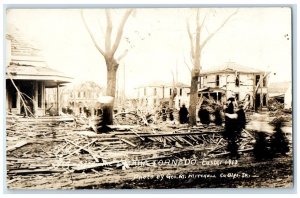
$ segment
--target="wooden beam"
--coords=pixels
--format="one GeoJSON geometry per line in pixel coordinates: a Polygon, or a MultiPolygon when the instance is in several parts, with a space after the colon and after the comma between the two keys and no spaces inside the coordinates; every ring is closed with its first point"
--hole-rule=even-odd
{"type": "Polygon", "coordinates": [[[213,134],[214,133],[222,133],[222,131],[219,131],[215,132],[198,132],[182,133],[176,133],[160,134],[149,134],[143,135],[145,134],[138,134],[142,137],[157,137],[172,136],[180,136],[195,135],[213,134]]]}

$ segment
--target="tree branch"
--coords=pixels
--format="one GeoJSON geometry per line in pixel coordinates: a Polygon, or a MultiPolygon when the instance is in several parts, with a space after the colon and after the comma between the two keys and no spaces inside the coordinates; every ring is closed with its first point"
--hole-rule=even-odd
{"type": "Polygon", "coordinates": [[[95,46],[100,53],[105,57],[105,53],[100,47],[97,43],[95,38],[88,26],[85,19],[83,15],[83,10],[81,10],[81,17],[85,27],[89,34],[95,46]]]}
{"type": "Polygon", "coordinates": [[[187,28],[190,41],[191,49],[191,56],[193,60],[195,56],[194,53],[194,49],[193,38],[190,28],[189,22],[187,20],[187,28]]]}
{"type": "Polygon", "coordinates": [[[194,69],[200,70],[201,51],[200,42],[200,35],[201,27],[199,21],[199,9],[197,9],[196,22],[196,32],[195,47],[196,47],[195,50],[195,56],[196,58],[194,60],[194,69]]]}
{"type": "Polygon", "coordinates": [[[237,10],[234,12],[226,18],[223,22],[214,32],[209,35],[201,45],[201,52],[202,50],[210,39],[220,30],[224,27],[229,20],[236,14],[237,14],[238,10],[237,10]]]}
{"type": "Polygon", "coordinates": [[[128,51],[128,49],[126,49],[117,59],[118,62],[127,55],[128,51]]]}
{"type": "Polygon", "coordinates": [[[111,55],[113,56],[115,53],[120,43],[120,42],[123,32],[124,27],[127,20],[130,15],[133,11],[133,9],[129,9],[131,10],[127,10],[123,17],[121,22],[118,28],[116,39],[113,46],[111,50],[111,55]]]}
{"type": "Polygon", "coordinates": [[[111,45],[111,39],[112,29],[112,25],[111,14],[109,9],[105,9],[106,17],[107,24],[105,38],[105,51],[108,53],[110,51],[111,45]]]}
{"type": "Polygon", "coordinates": [[[187,63],[185,59],[184,57],[184,62],[191,74],[192,71],[188,64],[187,63]]]}

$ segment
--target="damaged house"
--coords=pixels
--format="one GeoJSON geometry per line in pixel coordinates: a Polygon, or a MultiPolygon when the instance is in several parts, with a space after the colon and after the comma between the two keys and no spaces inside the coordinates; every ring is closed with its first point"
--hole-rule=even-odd
{"type": "Polygon", "coordinates": [[[85,114],[90,116],[97,115],[97,107],[99,107],[99,97],[104,95],[104,90],[101,86],[96,83],[92,81],[86,81],[79,84],[76,84],[65,91],[63,95],[64,97],[63,102],[64,100],[64,107],[66,107],[72,109],[74,115],[78,115],[85,114]]]}
{"type": "Polygon", "coordinates": [[[233,97],[238,101],[244,103],[248,108],[252,108],[256,110],[262,110],[268,107],[268,89],[267,84],[268,76],[268,72],[243,66],[238,64],[234,62],[228,62],[214,69],[201,72],[199,76],[198,83],[198,92],[199,97],[204,97],[208,98],[213,99],[219,103],[224,105],[228,98],[233,97]]]}
{"type": "Polygon", "coordinates": [[[173,104],[174,108],[178,109],[184,104],[188,107],[189,99],[190,86],[183,83],[178,82],[173,84],[174,83],[154,82],[153,82],[137,88],[136,89],[136,98],[137,98],[140,105],[145,106],[148,108],[152,109],[156,107],[158,107],[162,104],[169,104],[171,98],[175,89],[177,91],[176,95],[173,99],[173,104]]]}
{"type": "Polygon", "coordinates": [[[18,30],[15,28],[9,30],[6,36],[6,108],[6,112],[18,115],[35,116],[43,116],[47,114],[47,110],[55,110],[57,116],[60,108],[58,97],[54,105],[47,103],[46,96],[47,89],[55,89],[58,96],[59,94],[60,87],[71,81],[71,78],[65,75],[60,72],[50,68],[47,65],[41,54],[41,51],[32,45],[29,41],[24,38],[18,30]]]}

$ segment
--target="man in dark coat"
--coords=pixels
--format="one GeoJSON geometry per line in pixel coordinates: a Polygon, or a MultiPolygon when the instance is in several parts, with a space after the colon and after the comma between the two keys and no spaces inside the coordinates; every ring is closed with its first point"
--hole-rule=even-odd
{"type": "Polygon", "coordinates": [[[198,116],[200,120],[201,123],[205,125],[211,124],[210,123],[210,117],[209,112],[204,105],[202,105],[199,110],[198,112],[198,116]]]}
{"type": "Polygon", "coordinates": [[[237,134],[239,137],[242,131],[245,127],[246,123],[246,117],[243,107],[243,105],[241,105],[240,104],[239,109],[236,113],[237,113],[237,118],[236,122],[237,132],[239,134],[237,134]]]}
{"type": "Polygon", "coordinates": [[[179,111],[179,120],[181,124],[184,124],[188,122],[188,111],[184,104],[183,104],[179,111]]]}
{"type": "Polygon", "coordinates": [[[219,106],[217,106],[219,105],[215,106],[214,117],[215,115],[215,123],[217,126],[221,126],[222,124],[222,119],[221,110],[219,106]]]}

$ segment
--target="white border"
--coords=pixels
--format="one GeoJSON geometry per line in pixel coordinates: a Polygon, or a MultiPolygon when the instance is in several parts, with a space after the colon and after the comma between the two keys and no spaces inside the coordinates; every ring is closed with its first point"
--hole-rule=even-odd
{"type": "MultiPolygon", "coordinates": [[[[5,5],[21,7],[34,7],[37,5],[43,7],[43,5],[52,7],[56,3],[55,7],[78,6],[96,4],[104,7],[108,5],[114,7],[121,6],[125,6],[129,4],[137,5],[141,6],[144,5],[148,6],[152,4],[160,5],[164,7],[178,5],[184,6],[188,4],[194,6],[201,4],[202,5],[212,5],[227,6],[231,5],[238,6],[249,6],[254,5],[263,6],[294,5],[297,10],[298,0],[226,0],[188,0],[184,1],[174,0],[156,0],[150,1],[142,0],[138,1],[128,0],[124,1],[120,0],[73,0],[26,0],[2,0],[1,5],[0,26],[4,27],[3,21],[4,13],[4,7],[5,5]]],[[[211,189],[207,192],[205,189],[193,190],[188,190],[172,191],[166,190],[155,192],[151,190],[140,191],[132,190],[114,190],[92,191],[85,191],[84,193],[89,193],[89,196],[98,196],[94,193],[106,193],[127,194],[134,193],[134,195],[129,195],[130,197],[137,196],[141,196],[135,193],[144,193],[142,196],[153,196],[145,193],[160,193],[164,194],[169,193],[173,193],[180,194],[177,196],[182,196],[182,193],[191,194],[188,196],[200,196],[191,193],[197,193],[201,194],[206,193],[212,194],[216,193],[216,196],[228,197],[239,196],[258,196],[249,193],[264,193],[260,196],[265,196],[264,194],[269,192],[272,193],[277,193],[271,196],[283,196],[284,190],[276,189],[275,190],[271,189],[264,192],[256,192],[251,189],[242,189],[237,191],[228,189],[219,190],[211,189]],[[231,190],[234,195],[224,193],[230,193],[231,190]],[[244,195],[240,195],[240,193],[245,193],[244,195]]],[[[293,71],[298,73],[294,73],[293,80],[294,89],[293,92],[293,108],[297,110],[294,115],[294,131],[297,135],[297,128],[298,116],[299,111],[297,107],[296,95],[297,95],[299,87],[296,79],[300,70],[300,69],[297,69],[297,58],[299,54],[297,49],[298,43],[298,35],[299,19],[298,21],[299,14],[296,13],[296,20],[293,25],[296,29],[293,30],[293,50],[297,50],[293,54],[293,71]]],[[[67,196],[82,197],[82,191],[75,190],[77,191],[17,191],[17,193],[22,193],[21,197],[30,197],[41,196],[37,193],[43,193],[44,195],[48,193],[62,193],[63,197],[67,196]],[[71,195],[65,193],[72,193],[71,195]]],[[[296,153],[295,164],[298,166],[294,168],[296,172],[295,179],[296,179],[299,165],[299,152],[297,152],[298,134],[294,140],[294,150],[296,153]]],[[[4,97],[5,92],[4,83],[0,83],[3,96],[0,99],[1,116],[6,114],[4,113],[2,108],[5,106],[4,97]]],[[[18,196],[21,194],[4,194],[3,190],[4,184],[3,175],[1,175],[0,180],[1,192],[5,197],[12,196],[18,196]]],[[[0,123],[0,128],[2,128],[2,135],[4,132],[5,117],[0,123]]],[[[2,171],[6,162],[3,161],[5,153],[2,152],[1,162],[2,171]]],[[[3,60],[3,42],[1,42],[0,56],[0,60],[3,60]]],[[[3,135],[1,137],[1,148],[5,147],[3,135]]],[[[294,190],[299,189],[299,182],[296,180],[295,186],[294,190]]],[[[0,72],[0,76],[3,82],[4,80],[3,72],[0,72]]],[[[3,28],[1,28],[0,34],[4,39],[3,28]]],[[[288,196],[291,197],[296,197],[296,193],[288,196]]],[[[212,195],[204,195],[208,197],[212,195]]],[[[7,175],[1,171],[2,174],[7,175]]]]}

